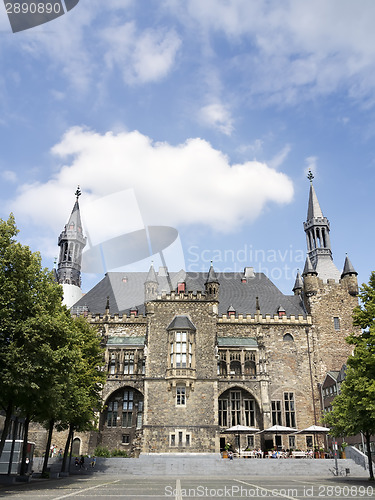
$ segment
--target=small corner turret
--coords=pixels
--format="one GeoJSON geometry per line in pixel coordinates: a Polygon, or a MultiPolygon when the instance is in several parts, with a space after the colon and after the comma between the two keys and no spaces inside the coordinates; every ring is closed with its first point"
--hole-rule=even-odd
{"type": "Polygon", "coordinates": [[[158,289],[158,280],[152,261],[144,286],[145,298],[145,302],[151,301],[155,299],[157,297],[158,289]]]}
{"type": "Polygon", "coordinates": [[[215,270],[214,271],[212,260],[211,263],[210,267],[205,284],[205,288],[206,298],[209,300],[218,300],[219,290],[220,286],[215,270]]]}
{"type": "Polygon", "coordinates": [[[357,277],[358,273],[355,270],[348,256],[346,254],[343,271],[341,275],[341,283],[346,284],[349,294],[353,296],[358,296],[358,282],[357,277]]]}

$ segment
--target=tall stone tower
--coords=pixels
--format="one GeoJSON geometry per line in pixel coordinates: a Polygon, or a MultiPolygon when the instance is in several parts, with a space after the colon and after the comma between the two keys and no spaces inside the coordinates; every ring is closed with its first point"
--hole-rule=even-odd
{"type": "Polygon", "coordinates": [[[345,342],[345,338],[354,331],[352,319],[353,308],[358,305],[357,292],[358,294],[357,274],[347,256],[345,260],[343,272],[339,272],[333,261],[329,232],[330,228],[328,219],[323,216],[312,181],[314,176],[309,171],[310,189],[307,217],[304,227],[307,239],[307,255],[303,275],[303,284],[302,297],[307,311],[312,317],[312,327],[305,330],[310,343],[312,363],[316,384],[320,382],[327,371],[341,369],[351,352],[351,347],[345,342]]]}
{"type": "Polygon", "coordinates": [[[86,244],[86,239],[83,235],[78,198],[82,194],[78,186],[76,193],[76,200],[68,222],[65,226],[58,239],[58,244],[60,248],[60,252],[57,271],[57,275],[58,283],[62,285],[64,293],[64,298],[63,303],[68,307],[70,307],[81,298],[83,294],[81,290],[81,273],[82,251],[86,244]]]}
{"type": "Polygon", "coordinates": [[[329,279],[333,279],[338,282],[340,278],[340,273],[333,261],[330,239],[330,225],[328,219],[324,217],[321,209],[318,200],[312,181],[314,177],[310,170],[308,177],[310,181],[310,189],[308,206],[307,219],[304,225],[307,241],[307,246],[308,256],[314,269],[320,278],[325,282],[329,279]]]}

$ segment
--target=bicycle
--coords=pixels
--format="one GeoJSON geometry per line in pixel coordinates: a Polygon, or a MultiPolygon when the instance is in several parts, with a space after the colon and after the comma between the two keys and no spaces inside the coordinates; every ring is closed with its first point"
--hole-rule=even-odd
{"type": "Polygon", "coordinates": [[[347,476],[347,473],[345,469],[332,468],[334,469],[329,468],[329,471],[335,476],[347,476]]]}

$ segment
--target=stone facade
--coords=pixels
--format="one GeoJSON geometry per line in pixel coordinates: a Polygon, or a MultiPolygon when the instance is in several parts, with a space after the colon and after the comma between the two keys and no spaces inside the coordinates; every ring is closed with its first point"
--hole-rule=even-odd
{"type": "Polygon", "coordinates": [[[81,452],[92,452],[96,445],[125,450],[133,457],[141,453],[218,452],[229,442],[236,448],[261,448],[265,451],[275,446],[306,449],[312,442],[312,436],[296,435],[292,432],[280,435],[262,431],[276,424],[298,429],[321,423],[322,411],[320,385],[328,371],[338,371],[352,351],[344,338],[353,331],[352,312],[357,303],[357,275],[348,260],[340,279],[332,258],[329,235],[329,221],[322,215],[315,192],[311,186],[307,221],[304,226],[308,239],[308,252],[303,278],[298,274],[291,296],[284,295],[262,274],[247,267],[243,273],[216,273],[212,265],[207,273],[170,273],[164,268],[158,273],[151,267],[148,273],[110,273],[72,309],[72,313],[85,313],[88,321],[100,329],[106,346],[105,367],[108,377],[103,393],[106,408],[100,416],[99,431],[82,442],[81,452]],[[133,308],[121,309],[117,304],[138,295],[141,285],[145,300],[133,308]],[[236,425],[248,426],[248,431],[239,434],[225,430],[236,425]]]}

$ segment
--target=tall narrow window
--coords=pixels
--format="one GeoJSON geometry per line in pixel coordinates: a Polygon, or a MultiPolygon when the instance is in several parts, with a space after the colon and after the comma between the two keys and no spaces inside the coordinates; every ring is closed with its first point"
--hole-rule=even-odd
{"type": "Polygon", "coordinates": [[[271,411],[272,421],[272,425],[282,425],[282,418],[281,401],[271,401],[271,411]]]}
{"type": "Polygon", "coordinates": [[[124,374],[133,374],[134,372],[134,352],[125,352],[124,359],[124,374]]]}
{"type": "Polygon", "coordinates": [[[333,318],[334,322],[334,329],[337,331],[341,330],[340,329],[340,321],[339,317],[335,317],[333,318]]]}
{"type": "Polygon", "coordinates": [[[143,401],[139,401],[138,406],[137,418],[137,422],[136,425],[137,429],[140,429],[142,427],[143,413],[143,401]]]}
{"type": "Polygon", "coordinates": [[[115,353],[111,353],[110,365],[109,370],[110,374],[115,374],[116,368],[116,357],[115,353]]]}
{"type": "Polygon", "coordinates": [[[186,403],[186,390],[185,386],[177,386],[176,389],[176,404],[179,406],[184,406],[186,403]]]}
{"type": "Polygon", "coordinates": [[[244,409],[245,425],[250,427],[254,427],[255,425],[255,401],[251,399],[244,399],[244,409]]]}
{"type": "Polygon", "coordinates": [[[218,404],[219,402],[219,426],[227,427],[228,425],[228,400],[224,399],[219,399],[218,404]]]}
{"type": "Polygon", "coordinates": [[[289,427],[293,427],[293,429],[296,425],[295,417],[295,413],[294,394],[290,392],[286,392],[288,393],[284,393],[284,402],[285,418],[286,426],[289,427]]]}
{"type": "Polygon", "coordinates": [[[117,401],[113,401],[108,403],[107,414],[107,426],[110,427],[115,427],[117,424],[118,403],[117,401]]]}
{"type": "Polygon", "coordinates": [[[233,391],[230,393],[231,413],[231,424],[232,426],[241,424],[241,395],[240,391],[233,391]]]}
{"type": "Polygon", "coordinates": [[[122,422],[122,427],[130,427],[132,426],[133,404],[133,391],[124,391],[123,405],[122,422]]]}

